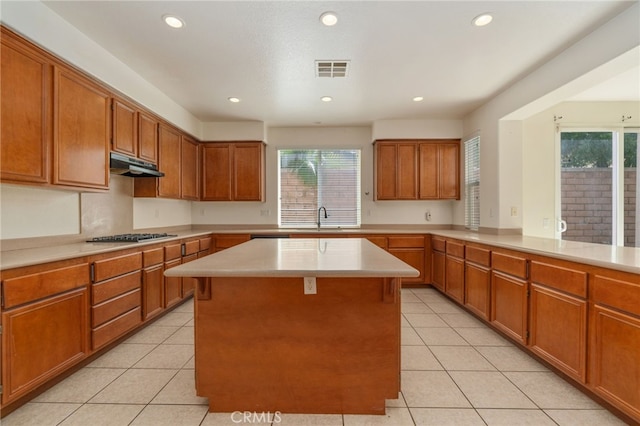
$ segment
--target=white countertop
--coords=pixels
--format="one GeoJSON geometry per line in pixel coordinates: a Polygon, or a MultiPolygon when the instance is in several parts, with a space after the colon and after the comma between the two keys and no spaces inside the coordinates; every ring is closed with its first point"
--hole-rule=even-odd
{"type": "Polygon", "coordinates": [[[456,239],[473,242],[540,255],[628,272],[640,274],[640,248],[622,247],[600,244],[586,243],[516,235],[502,235],[480,234],[466,231],[444,230],[432,230],[430,234],[456,239]]]}
{"type": "Polygon", "coordinates": [[[415,277],[420,275],[418,271],[369,241],[361,238],[303,238],[301,239],[256,239],[165,271],[165,276],[184,277],[298,277],[302,276],[317,277],[415,277]]]}

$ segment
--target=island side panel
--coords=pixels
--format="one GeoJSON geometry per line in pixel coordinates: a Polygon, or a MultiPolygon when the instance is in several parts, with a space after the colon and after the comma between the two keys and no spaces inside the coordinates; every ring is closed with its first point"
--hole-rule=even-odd
{"type": "Polygon", "coordinates": [[[385,399],[397,399],[400,388],[400,285],[390,286],[390,278],[317,278],[317,295],[304,295],[302,278],[202,278],[200,296],[196,301],[196,385],[198,395],[209,398],[209,410],[216,412],[244,411],[302,413],[385,414],[385,399]],[[396,297],[389,298],[390,288],[397,293],[396,297]]]}

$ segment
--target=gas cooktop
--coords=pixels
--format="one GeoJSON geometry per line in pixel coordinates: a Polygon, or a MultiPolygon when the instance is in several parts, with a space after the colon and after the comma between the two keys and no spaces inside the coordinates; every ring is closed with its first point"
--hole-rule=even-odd
{"type": "Polygon", "coordinates": [[[150,240],[178,236],[165,233],[131,233],[129,234],[121,234],[109,236],[95,237],[86,241],[89,242],[107,243],[122,242],[135,242],[146,241],[150,240]]]}

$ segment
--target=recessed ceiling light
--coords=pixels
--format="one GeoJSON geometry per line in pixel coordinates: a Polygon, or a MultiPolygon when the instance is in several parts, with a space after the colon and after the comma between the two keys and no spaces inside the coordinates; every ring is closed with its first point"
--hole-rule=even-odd
{"type": "Polygon", "coordinates": [[[185,25],[184,21],[180,18],[173,15],[164,15],[162,18],[165,23],[169,26],[177,29],[181,28],[185,25]]]}
{"type": "Polygon", "coordinates": [[[324,102],[330,102],[332,101],[332,97],[330,96],[324,96],[320,99],[324,102]]]}
{"type": "Polygon", "coordinates": [[[240,101],[240,99],[236,97],[229,97],[228,100],[233,103],[239,103],[240,101]]]}
{"type": "Polygon", "coordinates": [[[326,26],[332,26],[336,24],[338,20],[337,15],[335,12],[324,12],[320,17],[320,21],[326,26]]]}
{"type": "Polygon", "coordinates": [[[474,25],[479,27],[487,25],[491,22],[493,18],[491,14],[487,13],[485,13],[475,17],[472,21],[474,25]]]}
{"type": "Polygon", "coordinates": [[[425,99],[421,96],[417,96],[413,98],[413,101],[416,102],[420,102],[424,100],[425,99]]]}

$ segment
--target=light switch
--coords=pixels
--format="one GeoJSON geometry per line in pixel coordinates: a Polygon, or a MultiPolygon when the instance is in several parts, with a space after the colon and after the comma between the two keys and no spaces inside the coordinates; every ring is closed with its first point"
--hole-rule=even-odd
{"type": "Polygon", "coordinates": [[[316,277],[304,277],[304,294],[317,294],[316,279],[316,277]]]}

